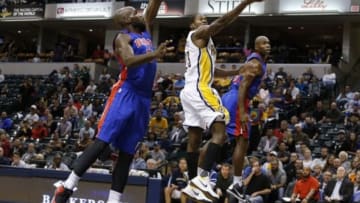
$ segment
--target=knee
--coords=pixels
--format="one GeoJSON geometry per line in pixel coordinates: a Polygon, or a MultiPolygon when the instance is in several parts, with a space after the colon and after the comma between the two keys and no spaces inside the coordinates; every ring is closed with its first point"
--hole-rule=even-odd
{"type": "Polygon", "coordinates": [[[212,136],[212,142],[216,144],[223,145],[225,142],[227,138],[226,134],[224,133],[214,133],[212,136]]]}

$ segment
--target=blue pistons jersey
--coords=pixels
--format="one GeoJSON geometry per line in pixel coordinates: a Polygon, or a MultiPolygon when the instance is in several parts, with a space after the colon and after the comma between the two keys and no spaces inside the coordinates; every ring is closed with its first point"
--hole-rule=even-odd
{"type": "MultiPolygon", "coordinates": [[[[230,114],[230,122],[227,126],[227,133],[233,135],[237,136],[241,134],[241,124],[239,119],[238,96],[238,92],[242,79],[243,81],[243,76],[239,75],[234,78],[231,85],[230,90],[222,96],[222,100],[223,104],[228,110],[230,114]]],[[[251,99],[256,96],[259,90],[260,85],[264,76],[266,72],[266,64],[263,58],[259,54],[254,52],[247,58],[246,63],[254,59],[258,60],[262,65],[262,75],[255,77],[252,82],[248,90],[247,95],[246,101],[245,108],[246,113],[249,113],[249,103],[251,99]]],[[[246,132],[246,137],[250,136],[250,132],[246,132]]],[[[250,129],[250,126],[247,128],[250,129]]]]}
{"type": "MultiPolygon", "coordinates": [[[[147,127],[149,123],[150,108],[153,84],[156,72],[156,60],[151,61],[131,68],[126,67],[121,56],[116,54],[115,45],[116,36],[113,43],[114,51],[120,67],[120,72],[119,79],[113,86],[104,110],[98,124],[98,133],[97,138],[107,143],[111,143],[114,147],[128,154],[134,154],[139,143],[146,134],[147,127]]],[[[154,50],[149,32],[135,33],[124,30],[118,33],[121,34],[127,34],[130,38],[129,44],[132,48],[134,55],[142,55],[154,50]]]]}

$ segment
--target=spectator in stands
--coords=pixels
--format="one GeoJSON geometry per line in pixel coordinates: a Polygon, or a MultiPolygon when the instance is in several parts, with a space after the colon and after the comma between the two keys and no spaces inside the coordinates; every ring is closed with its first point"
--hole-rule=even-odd
{"type": "Polygon", "coordinates": [[[299,123],[295,125],[294,139],[295,144],[298,145],[302,144],[303,143],[307,146],[309,146],[310,142],[310,140],[307,134],[302,131],[302,125],[299,123]]]}
{"type": "Polygon", "coordinates": [[[59,136],[62,138],[67,137],[65,136],[70,136],[71,134],[72,129],[72,125],[70,121],[66,118],[68,117],[62,117],[59,124],[58,125],[57,131],[59,132],[59,136]]]}
{"type": "Polygon", "coordinates": [[[319,198],[319,184],[318,180],[311,176],[311,169],[308,167],[304,167],[303,171],[302,178],[296,182],[293,193],[291,197],[291,202],[295,202],[295,201],[298,196],[301,201],[312,203],[310,202],[315,202],[320,199],[319,198]]]}
{"type": "Polygon", "coordinates": [[[83,131],[82,137],[83,138],[79,140],[77,144],[77,151],[84,151],[91,143],[92,145],[92,138],[91,140],[89,131],[85,131],[84,133],[83,131]]]}
{"type": "Polygon", "coordinates": [[[345,104],[354,98],[354,94],[351,89],[351,86],[350,85],[346,85],[344,89],[339,94],[336,99],[337,104],[341,106],[345,104]]]}
{"type": "Polygon", "coordinates": [[[55,131],[51,140],[49,144],[48,143],[48,148],[49,146],[52,150],[53,151],[61,151],[63,146],[63,142],[62,141],[59,137],[59,133],[56,131],[55,131]]]}
{"type": "Polygon", "coordinates": [[[86,87],[85,92],[85,93],[94,94],[96,92],[97,88],[97,86],[93,80],[91,80],[89,85],[86,87]]]}
{"type": "Polygon", "coordinates": [[[85,88],[84,81],[80,78],[78,78],[77,83],[74,89],[74,93],[82,93],[84,92],[86,87],[85,88]]]}
{"type": "Polygon", "coordinates": [[[316,139],[320,133],[318,128],[315,122],[315,121],[316,120],[308,115],[305,118],[304,122],[302,126],[303,126],[303,130],[302,131],[309,136],[310,139],[316,139]]]}
{"type": "Polygon", "coordinates": [[[4,156],[4,151],[2,147],[0,147],[0,165],[10,165],[11,163],[11,161],[9,157],[4,156]]]}
{"type": "Polygon", "coordinates": [[[309,84],[314,77],[315,77],[313,73],[313,71],[311,67],[308,67],[302,75],[304,79],[305,82],[306,80],[309,84]]]}
{"type": "Polygon", "coordinates": [[[291,153],[290,157],[290,161],[289,164],[284,167],[284,169],[286,173],[287,177],[287,181],[288,183],[292,181],[296,176],[296,171],[300,169],[303,169],[303,165],[302,160],[298,159],[298,155],[295,153],[291,153]]]}
{"type": "Polygon", "coordinates": [[[135,154],[134,155],[133,161],[132,162],[130,166],[130,169],[134,169],[137,170],[142,169],[146,169],[146,163],[142,156],[141,155],[141,150],[137,150],[135,154]]]}
{"type": "Polygon", "coordinates": [[[68,92],[68,88],[62,88],[61,92],[59,92],[58,97],[60,105],[63,105],[68,104],[69,101],[73,99],[72,94],[68,92]]]}
{"type": "Polygon", "coordinates": [[[268,104],[273,103],[275,107],[282,109],[283,109],[284,105],[284,97],[282,93],[282,89],[280,88],[276,88],[273,92],[273,94],[271,96],[270,103],[268,104]]]}
{"type": "Polygon", "coordinates": [[[68,171],[70,170],[67,165],[62,162],[62,155],[59,153],[57,153],[53,158],[52,162],[48,168],[49,169],[60,170],[64,171],[68,171]]]}
{"type": "Polygon", "coordinates": [[[173,87],[174,85],[174,90],[177,92],[184,88],[185,82],[184,77],[179,73],[178,72],[175,76],[175,81],[173,87]]]}
{"type": "Polygon", "coordinates": [[[315,119],[317,123],[321,123],[325,122],[326,116],[326,112],[323,108],[323,106],[322,101],[317,101],[316,104],[316,108],[313,112],[313,115],[312,115],[315,119]]]}
{"type": "Polygon", "coordinates": [[[260,86],[260,89],[258,95],[260,98],[260,102],[264,103],[267,106],[269,104],[270,98],[270,92],[268,88],[265,83],[266,82],[262,82],[260,86]]]}
{"type": "Polygon", "coordinates": [[[161,173],[158,171],[157,170],[159,165],[156,163],[158,162],[151,158],[146,161],[146,166],[147,166],[146,168],[149,174],[149,177],[154,178],[161,179],[162,177],[161,173]]]}
{"type": "Polygon", "coordinates": [[[159,164],[166,160],[165,152],[161,149],[160,143],[156,142],[155,142],[153,150],[150,151],[150,154],[151,158],[155,160],[157,165],[161,165],[159,164]]]}
{"type": "Polygon", "coordinates": [[[12,157],[12,161],[11,165],[12,167],[27,168],[28,165],[27,165],[23,159],[21,159],[19,154],[18,153],[14,153],[12,157]]]}
{"type": "Polygon", "coordinates": [[[49,107],[50,111],[54,118],[58,118],[63,116],[63,110],[60,105],[59,100],[55,99],[53,99],[49,107]]]}
{"type": "Polygon", "coordinates": [[[312,97],[313,100],[317,101],[318,100],[322,98],[320,98],[321,90],[321,84],[316,77],[313,77],[308,85],[308,95],[312,97]]]}
{"type": "Polygon", "coordinates": [[[326,116],[326,121],[329,122],[334,123],[338,123],[342,117],[343,116],[342,112],[338,109],[336,102],[331,102],[330,109],[327,111],[326,116]]]}
{"type": "Polygon", "coordinates": [[[279,160],[277,156],[278,156],[277,152],[276,151],[272,151],[268,153],[267,153],[266,157],[266,161],[262,166],[263,171],[265,174],[270,172],[271,168],[271,162],[275,160],[278,161],[279,168],[282,169],[283,169],[283,165],[281,161],[279,160]]]}
{"type": "Polygon", "coordinates": [[[287,120],[282,120],[280,123],[280,128],[278,128],[274,129],[274,135],[278,138],[278,142],[280,143],[283,142],[283,138],[287,135],[291,134],[291,129],[289,129],[287,120]]]}
{"type": "Polygon", "coordinates": [[[33,97],[35,93],[35,90],[32,84],[32,83],[31,79],[25,79],[21,85],[20,88],[20,93],[22,100],[22,107],[24,111],[33,101],[33,97]]]}
{"type": "Polygon", "coordinates": [[[32,130],[30,125],[28,121],[25,120],[20,122],[20,128],[18,132],[17,137],[24,138],[30,138],[32,134],[32,130]]]}
{"type": "Polygon", "coordinates": [[[313,160],[311,168],[313,169],[315,165],[320,165],[320,166],[323,170],[325,167],[325,165],[327,161],[329,153],[328,151],[329,151],[327,147],[326,146],[322,146],[320,152],[320,157],[313,160]]]}
{"type": "Polygon", "coordinates": [[[353,183],[349,181],[346,177],[346,171],[344,167],[338,167],[336,175],[336,179],[329,181],[325,188],[324,192],[324,196],[325,202],[335,202],[346,203],[351,201],[353,193],[353,183]]]}
{"type": "Polygon", "coordinates": [[[265,130],[265,136],[263,136],[260,140],[259,144],[257,148],[259,152],[265,153],[265,154],[270,152],[274,150],[276,148],[278,141],[277,137],[275,137],[273,133],[273,129],[269,128],[268,128],[266,129],[265,130]]]}
{"type": "Polygon", "coordinates": [[[30,136],[34,139],[42,139],[48,136],[48,131],[46,127],[44,126],[43,122],[39,121],[35,121],[37,122],[34,122],[32,130],[32,136],[30,136]]]}
{"type": "Polygon", "coordinates": [[[7,134],[4,130],[0,129],[0,145],[3,149],[4,156],[9,157],[10,157],[11,147],[9,139],[7,134]]]}
{"type": "Polygon", "coordinates": [[[84,133],[88,133],[90,139],[93,139],[95,135],[95,131],[92,127],[91,129],[90,123],[89,121],[85,121],[85,123],[84,127],[80,129],[79,134],[79,141],[82,141],[84,137],[84,133]]]}
{"type": "Polygon", "coordinates": [[[318,179],[320,184],[319,188],[320,194],[320,199],[323,200],[324,200],[324,191],[328,183],[332,180],[333,176],[333,173],[329,171],[324,171],[322,175],[322,179],[318,179]]]}
{"type": "Polygon", "coordinates": [[[80,111],[82,111],[85,118],[88,119],[89,119],[89,117],[93,115],[93,107],[92,103],[90,103],[88,99],[85,99],[81,108],[80,111]]]}
{"type": "Polygon", "coordinates": [[[227,196],[227,190],[229,187],[233,182],[233,175],[231,171],[231,165],[226,163],[222,164],[216,180],[216,183],[214,189],[219,196],[220,197],[218,201],[216,202],[221,203],[227,202],[227,200],[225,200],[227,196]]]}
{"type": "Polygon", "coordinates": [[[67,117],[73,124],[73,122],[76,118],[78,115],[78,110],[74,104],[73,100],[69,100],[66,107],[64,109],[64,114],[63,112],[64,117],[67,117]]]}
{"type": "Polygon", "coordinates": [[[21,160],[22,160],[26,163],[30,163],[31,160],[36,156],[36,152],[35,145],[34,143],[29,143],[28,145],[27,152],[24,154],[23,155],[21,158],[21,160]]]}
{"type": "Polygon", "coordinates": [[[323,86],[325,87],[327,94],[329,97],[329,99],[331,99],[335,97],[335,88],[334,90],[336,83],[336,75],[330,68],[327,73],[323,75],[322,80],[323,86]]]}
{"type": "Polygon", "coordinates": [[[311,167],[313,163],[311,151],[309,148],[306,148],[304,151],[304,152],[303,156],[304,154],[303,166],[306,167],[311,168],[311,167]]]}
{"type": "Polygon", "coordinates": [[[250,202],[254,202],[259,203],[267,202],[267,196],[270,194],[271,190],[271,183],[269,179],[262,171],[260,166],[259,161],[254,161],[252,164],[252,170],[249,176],[247,176],[244,180],[244,186],[246,187],[245,191],[246,197],[250,202]]]}
{"type": "Polygon", "coordinates": [[[31,105],[30,112],[31,113],[29,113],[25,116],[24,121],[28,121],[30,125],[32,125],[34,121],[35,122],[39,121],[39,117],[37,113],[37,106],[35,105],[31,105]]]}
{"type": "Polygon", "coordinates": [[[164,190],[165,198],[165,203],[169,203],[174,202],[171,200],[180,200],[181,194],[181,190],[185,188],[188,184],[189,178],[187,174],[187,163],[185,158],[180,158],[178,162],[178,169],[172,172],[167,185],[164,190]]]}
{"type": "Polygon", "coordinates": [[[169,138],[172,144],[175,144],[179,145],[183,142],[182,141],[186,136],[187,135],[184,129],[182,123],[184,122],[181,120],[177,120],[172,129],[169,133],[169,138]]]}
{"type": "Polygon", "coordinates": [[[341,151],[338,156],[339,156],[339,159],[341,163],[341,166],[345,168],[346,171],[350,171],[351,167],[351,164],[349,160],[348,159],[348,153],[345,151],[341,151]]]}
{"type": "Polygon", "coordinates": [[[287,78],[287,73],[285,72],[283,67],[280,67],[276,73],[275,74],[275,79],[280,78],[284,79],[287,78]]]}
{"type": "Polygon", "coordinates": [[[290,153],[287,149],[287,145],[283,142],[282,141],[279,145],[278,155],[278,159],[281,161],[284,166],[289,163],[290,153]]]}
{"type": "Polygon", "coordinates": [[[25,151],[23,143],[21,142],[19,138],[15,138],[11,144],[11,155],[15,154],[13,153],[17,153],[21,156],[23,155],[25,151]]]}
{"type": "Polygon", "coordinates": [[[279,169],[279,161],[275,159],[271,161],[271,170],[266,174],[269,178],[271,182],[271,192],[269,196],[269,202],[274,202],[281,199],[284,195],[286,180],[287,179],[285,171],[283,169],[279,169]]]}
{"type": "Polygon", "coordinates": [[[0,83],[4,82],[5,80],[5,76],[2,72],[2,69],[0,69],[0,83]]]}
{"type": "Polygon", "coordinates": [[[95,50],[93,51],[92,56],[93,59],[99,59],[104,57],[104,50],[102,50],[101,45],[98,44],[95,50]]]}
{"type": "Polygon", "coordinates": [[[360,171],[357,171],[356,174],[356,178],[354,184],[354,189],[353,202],[355,203],[359,203],[360,201],[360,171]]]}
{"type": "Polygon", "coordinates": [[[159,137],[163,134],[168,132],[168,123],[166,118],[165,117],[164,118],[160,109],[159,109],[155,111],[155,116],[153,116],[150,120],[149,129],[150,127],[150,132],[155,134],[155,136],[159,137]]]}
{"type": "Polygon", "coordinates": [[[285,91],[288,92],[289,92],[291,96],[292,100],[295,100],[296,98],[300,93],[299,87],[298,89],[295,85],[295,80],[291,80],[289,86],[289,88],[285,91]]]}

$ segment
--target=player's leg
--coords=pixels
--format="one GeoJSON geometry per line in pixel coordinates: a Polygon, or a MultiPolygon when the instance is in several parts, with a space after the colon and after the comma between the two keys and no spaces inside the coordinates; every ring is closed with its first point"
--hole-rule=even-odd
{"type": "Polygon", "coordinates": [[[197,127],[189,127],[188,135],[187,152],[187,157],[188,169],[189,179],[196,177],[198,168],[199,154],[199,148],[201,143],[203,130],[201,128],[197,127]]]}
{"type": "Polygon", "coordinates": [[[66,203],[70,197],[74,188],[76,187],[80,179],[80,178],[106,148],[111,141],[116,132],[113,127],[117,121],[116,119],[118,115],[117,110],[121,105],[124,95],[118,93],[117,89],[113,89],[110,95],[105,108],[98,125],[98,129],[99,131],[94,143],[87,148],[78,159],[74,162],[73,170],[69,176],[64,183],[60,183],[55,186],[57,187],[52,200],[52,203],[66,203]]]}
{"type": "Polygon", "coordinates": [[[114,147],[119,150],[119,154],[112,176],[112,184],[107,203],[117,203],[121,202],[122,195],[124,192],[128,178],[129,170],[134,155],[138,147],[140,142],[143,138],[146,132],[146,126],[148,125],[150,112],[149,111],[150,103],[150,99],[144,98],[133,93],[129,93],[122,103],[130,104],[118,107],[120,112],[129,112],[122,115],[124,116],[118,117],[115,127],[118,136],[114,136],[111,142],[114,147]]]}
{"type": "Polygon", "coordinates": [[[92,144],[87,148],[85,150],[79,158],[74,162],[73,169],[71,173],[66,180],[62,183],[58,182],[56,185],[57,188],[56,188],[53,199],[52,198],[52,203],[66,203],[72,194],[75,187],[77,187],[79,181],[82,176],[86,171],[95,161],[100,154],[105,150],[108,145],[109,144],[99,139],[96,139],[93,144],[92,144]]]}
{"type": "Polygon", "coordinates": [[[129,154],[121,151],[119,151],[117,161],[112,174],[112,181],[111,190],[110,190],[107,203],[118,203],[121,201],[121,197],[123,193],[128,179],[129,169],[130,166],[133,158],[133,154],[129,154]]]}

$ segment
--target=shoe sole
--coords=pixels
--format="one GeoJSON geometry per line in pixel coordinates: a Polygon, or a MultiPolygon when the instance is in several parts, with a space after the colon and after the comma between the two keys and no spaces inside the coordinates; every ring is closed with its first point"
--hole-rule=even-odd
{"type": "Polygon", "coordinates": [[[190,181],[190,185],[198,189],[203,192],[204,195],[205,193],[205,196],[213,201],[215,201],[219,199],[211,195],[208,191],[204,191],[195,184],[194,183],[190,181]]]}
{"type": "Polygon", "coordinates": [[[182,192],[182,193],[187,199],[191,199],[189,200],[199,203],[197,202],[202,203],[211,203],[211,202],[204,200],[198,200],[195,198],[194,198],[189,194],[185,192],[182,192]]]}

